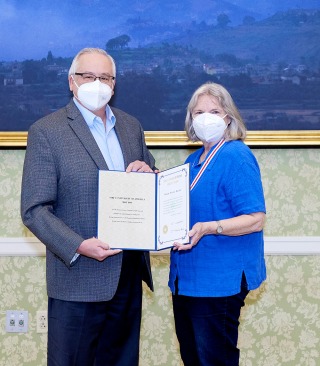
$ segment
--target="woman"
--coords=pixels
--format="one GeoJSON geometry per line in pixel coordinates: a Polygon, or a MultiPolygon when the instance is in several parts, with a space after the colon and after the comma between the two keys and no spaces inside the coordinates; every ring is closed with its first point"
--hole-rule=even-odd
{"type": "Polygon", "coordinates": [[[203,147],[190,155],[186,161],[190,166],[191,183],[190,202],[190,220],[192,228],[189,233],[190,244],[175,243],[171,255],[169,286],[173,294],[173,307],[177,337],[179,341],[182,360],[186,366],[198,366],[239,365],[239,351],[237,347],[239,319],[241,308],[249,291],[258,288],[266,278],[266,270],[264,257],[263,227],[265,219],[265,202],[258,163],[248,147],[243,142],[246,135],[246,129],[238,110],[228,92],[222,85],[207,82],[195,91],[188,105],[185,126],[190,141],[203,141],[203,147]]]}

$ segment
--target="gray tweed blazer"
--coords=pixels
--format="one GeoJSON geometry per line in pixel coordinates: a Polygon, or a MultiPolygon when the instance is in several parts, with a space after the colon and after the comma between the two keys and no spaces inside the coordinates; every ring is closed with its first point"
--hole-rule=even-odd
{"type": "MultiPolygon", "coordinates": [[[[67,106],[35,122],[29,129],[22,181],[21,206],[21,214],[23,222],[30,230],[46,247],[47,296],[68,301],[82,301],[86,302],[107,301],[113,297],[117,287],[121,269],[122,253],[108,258],[102,262],[83,256],[70,265],[76,251],[83,240],[97,235],[97,215],[98,171],[108,169],[107,165],[90,131],[79,110],[71,100],[67,106]]],[[[111,108],[117,120],[115,128],[122,150],[126,167],[131,162],[137,160],[145,161],[150,167],[154,168],[154,159],[146,147],[143,130],[137,119],[117,109],[111,108]]],[[[142,251],[142,263],[145,283],[153,290],[149,253],[142,251]]]]}

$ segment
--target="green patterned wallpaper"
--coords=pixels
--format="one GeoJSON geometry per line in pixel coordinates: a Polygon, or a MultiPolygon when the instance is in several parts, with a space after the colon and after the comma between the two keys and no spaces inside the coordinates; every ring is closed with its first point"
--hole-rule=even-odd
{"type": "MultiPolygon", "coordinates": [[[[320,236],[320,149],[255,149],[253,151],[259,161],[266,198],[267,210],[267,221],[265,233],[269,236],[320,236]]],[[[0,150],[0,237],[17,237],[30,235],[21,223],[19,213],[19,202],[21,174],[25,150],[0,150]]],[[[156,159],[157,167],[161,170],[181,164],[192,150],[182,149],[155,149],[151,151],[156,159]]]]}
{"type": "MultiPolygon", "coordinates": [[[[255,149],[253,151],[259,163],[261,171],[266,200],[267,212],[267,221],[265,234],[269,236],[320,236],[320,149],[255,149]]],[[[153,151],[159,168],[164,169],[182,163],[191,150],[176,149],[178,150],[157,150],[153,151]]]]}
{"type": "MultiPolygon", "coordinates": [[[[241,366],[316,366],[320,365],[320,256],[291,256],[287,255],[277,256],[267,255],[266,259],[267,263],[268,279],[259,289],[250,293],[242,313],[239,340],[241,351],[241,366]]],[[[260,164],[267,205],[268,217],[265,233],[269,236],[320,236],[320,196],[319,192],[320,170],[320,149],[255,149],[254,152],[260,164]]],[[[45,284],[45,257],[0,257],[0,366],[46,366],[46,334],[36,334],[35,314],[37,310],[45,310],[47,302],[45,284]],[[29,310],[29,330],[27,334],[5,333],[5,310],[29,310]]],[[[155,284],[154,294],[144,287],[142,330],[141,335],[141,366],[171,365],[176,366],[181,365],[174,328],[170,293],[167,286],[169,257],[165,255],[152,255],[152,267],[155,284]]],[[[19,202],[21,175],[24,154],[24,150],[0,150],[0,237],[7,238],[31,236],[21,223],[19,213],[19,202]]],[[[164,169],[180,164],[191,151],[184,149],[153,149],[158,168],[164,169]]]]}

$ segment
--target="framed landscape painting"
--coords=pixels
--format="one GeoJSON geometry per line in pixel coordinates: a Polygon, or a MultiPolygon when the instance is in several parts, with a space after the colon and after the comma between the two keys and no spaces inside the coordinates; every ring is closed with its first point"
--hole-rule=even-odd
{"type": "Polygon", "coordinates": [[[66,105],[71,97],[68,86],[68,71],[73,58],[79,50],[85,47],[97,47],[105,49],[116,60],[117,70],[115,93],[110,104],[127,112],[138,118],[146,132],[146,138],[148,146],[192,146],[187,141],[184,131],[184,122],[188,101],[196,88],[207,81],[223,84],[231,94],[241,113],[248,129],[247,143],[252,146],[279,146],[286,145],[312,146],[320,145],[320,5],[319,0],[270,0],[266,2],[254,2],[250,0],[216,1],[185,0],[181,7],[181,0],[143,1],[120,0],[116,2],[99,0],[66,1],[48,0],[20,1],[0,0],[1,5],[0,102],[0,146],[25,146],[28,128],[34,121],[66,105]]]}

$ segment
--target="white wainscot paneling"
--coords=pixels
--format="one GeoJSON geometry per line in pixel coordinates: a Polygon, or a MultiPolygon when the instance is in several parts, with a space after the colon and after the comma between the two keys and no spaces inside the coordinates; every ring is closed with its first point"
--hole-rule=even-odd
{"type": "MultiPolygon", "coordinates": [[[[265,255],[320,255],[320,237],[307,237],[265,237],[265,255]]],[[[33,237],[19,237],[17,238],[0,238],[0,256],[45,256],[45,246],[37,239],[33,237]]],[[[162,250],[164,251],[152,252],[152,255],[168,255],[169,250],[162,250]]]]}

